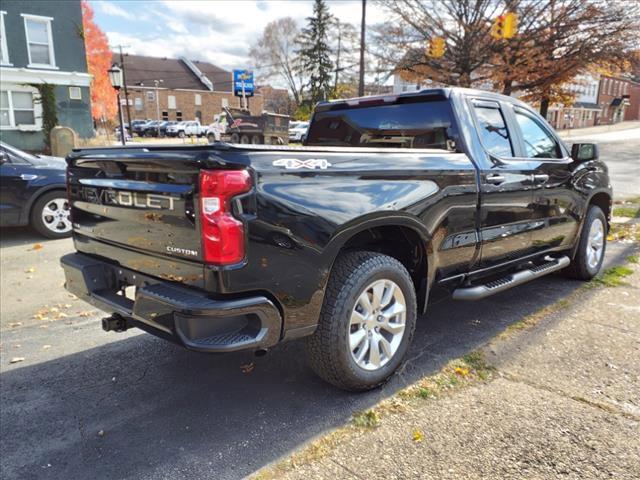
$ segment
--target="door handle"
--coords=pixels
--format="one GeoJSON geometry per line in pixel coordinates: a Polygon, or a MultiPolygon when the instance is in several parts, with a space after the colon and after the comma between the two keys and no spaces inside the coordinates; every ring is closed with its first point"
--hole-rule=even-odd
{"type": "Polygon", "coordinates": [[[535,183],[542,184],[548,181],[549,179],[549,175],[547,174],[535,174],[533,175],[534,181],[535,183]]]}
{"type": "Polygon", "coordinates": [[[491,175],[487,175],[484,180],[488,183],[492,184],[497,185],[504,183],[506,180],[504,176],[502,175],[497,174],[493,174],[491,175]]]}

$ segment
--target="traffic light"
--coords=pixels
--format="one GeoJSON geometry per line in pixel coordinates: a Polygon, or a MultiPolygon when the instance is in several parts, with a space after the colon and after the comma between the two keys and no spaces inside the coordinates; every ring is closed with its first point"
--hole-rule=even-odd
{"type": "Polygon", "coordinates": [[[427,50],[427,54],[429,57],[438,58],[444,56],[446,48],[446,43],[443,37],[435,37],[429,41],[429,45],[427,50]]]}
{"type": "Polygon", "coordinates": [[[493,38],[498,40],[504,38],[505,15],[499,15],[494,21],[490,33],[493,38]]]}
{"type": "Polygon", "coordinates": [[[518,26],[518,17],[516,13],[510,12],[504,16],[504,23],[503,38],[508,39],[512,38],[516,35],[518,26]]]}
{"type": "Polygon", "coordinates": [[[518,18],[517,13],[509,12],[499,16],[494,21],[490,33],[494,39],[508,39],[512,38],[516,35],[518,18]]]}

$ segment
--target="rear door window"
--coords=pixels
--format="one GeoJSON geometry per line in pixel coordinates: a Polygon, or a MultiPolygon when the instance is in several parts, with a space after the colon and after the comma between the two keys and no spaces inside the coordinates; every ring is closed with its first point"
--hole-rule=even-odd
{"type": "Polygon", "coordinates": [[[490,153],[499,157],[514,157],[512,144],[504,118],[498,104],[493,102],[474,102],[473,104],[482,143],[485,149],[490,153]]]}
{"type": "Polygon", "coordinates": [[[328,111],[316,111],[308,132],[307,145],[318,146],[339,146],[389,148],[428,148],[447,149],[447,142],[455,137],[455,126],[449,101],[440,97],[436,99],[417,98],[400,98],[401,103],[384,104],[382,100],[378,104],[370,105],[345,106],[339,105],[328,111]]]}

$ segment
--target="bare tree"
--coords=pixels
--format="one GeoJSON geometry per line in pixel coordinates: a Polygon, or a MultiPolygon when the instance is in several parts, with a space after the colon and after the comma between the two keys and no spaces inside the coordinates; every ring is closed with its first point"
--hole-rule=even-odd
{"type": "Polygon", "coordinates": [[[383,0],[382,2],[394,17],[384,25],[378,27],[376,44],[378,56],[384,58],[389,62],[395,61],[396,68],[407,78],[429,78],[438,83],[468,87],[488,81],[489,75],[487,66],[494,53],[490,35],[490,18],[500,9],[496,0],[383,0]],[[443,38],[447,44],[444,56],[440,58],[431,58],[425,54],[429,40],[437,37],[443,38]]]}
{"type": "Polygon", "coordinates": [[[303,89],[306,82],[304,77],[297,65],[297,40],[300,34],[300,30],[295,20],[290,17],[283,17],[268,24],[265,28],[261,38],[251,47],[249,55],[258,71],[258,77],[265,81],[279,80],[284,81],[291,93],[295,102],[299,105],[303,98],[303,89]]]}

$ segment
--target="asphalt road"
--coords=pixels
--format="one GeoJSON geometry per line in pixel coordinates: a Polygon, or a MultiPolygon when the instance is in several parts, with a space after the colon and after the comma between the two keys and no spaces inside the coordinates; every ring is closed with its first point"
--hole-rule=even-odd
{"type": "Polygon", "coordinates": [[[640,127],[632,129],[593,134],[585,136],[576,131],[563,135],[566,142],[570,144],[579,141],[594,142],[599,145],[601,159],[605,161],[609,168],[609,172],[614,191],[614,198],[621,199],[640,196],[640,127]]]}
{"type": "MultiPolygon", "coordinates": [[[[25,229],[3,230],[0,245],[1,266],[0,343],[0,477],[6,479],[133,478],[137,479],[182,478],[234,479],[249,474],[327,430],[347,422],[352,413],[367,408],[418,377],[434,372],[450,359],[474,349],[511,324],[567,295],[581,284],[552,275],[481,302],[467,303],[438,299],[420,321],[406,367],[383,389],[365,394],[347,394],[320,381],[307,367],[300,341],[282,345],[260,359],[246,353],[214,356],[190,352],[135,330],[120,334],[102,332],[99,311],[69,297],[62,287],[63,277],[57,258],[72,249],[71,240],[43,241],[25,229]],[[20,363],[9,363],[15,357],[25,358],[20,363]]],[[[626,167],[626,161],[637,160],[640,141],[602,146],[602,155],[610,162],[616,192],[627,189],[627,176],[640,177],[637,166],[626,167]]],[[[622,261],[631,249],[627,244],[611,244],[606,263],[622,261]]],[[[634,184],[630,194],[638,193],[634,184]]]]}

